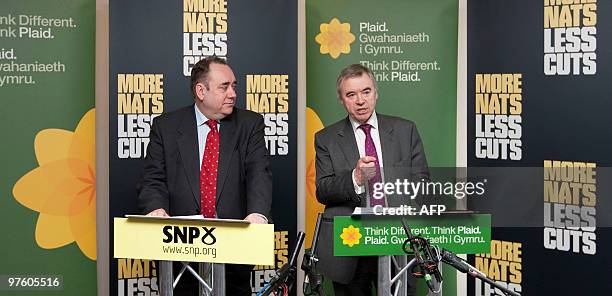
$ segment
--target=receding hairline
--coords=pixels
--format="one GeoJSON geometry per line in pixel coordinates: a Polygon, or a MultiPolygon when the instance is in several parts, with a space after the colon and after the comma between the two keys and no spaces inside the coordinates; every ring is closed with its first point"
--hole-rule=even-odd
{"type": "Polygon", "coordinates": [[[210,68],[215,64],[220,65],[225,65],[231,69],[230,65],[229,65],[225,59],[215,56],[211,56],[198,61],[193,67],[191,73],[191,88],[194,99],[197,97],[195,89],[197,83],[203,83],[206,88],[208,88],[208,76],[210,72],[210,68]]]}

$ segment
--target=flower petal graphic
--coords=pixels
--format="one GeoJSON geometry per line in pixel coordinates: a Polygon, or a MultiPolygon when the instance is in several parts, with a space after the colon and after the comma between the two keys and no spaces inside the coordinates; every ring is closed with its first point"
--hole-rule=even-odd
{"type": "Polygon", "coordinates": [[[88,174],[87,166],[84,162],[74,159],[61,159],[43,165],[31,171],[18,180],[13,189],[14,198],[23,205],[33,210],[54,215],[68,215],[83,210],[85,206],[78,201],[75,202],[74,197],[83,195],[82,191],[90,185],[80,180],[78,176],[88,174]]]}
{"type": "Polygon", "coordinates": [[[37,160],[40,166],[56,160],[68,158],[69,148],[71,144],[73,136],[73,133],[69,131],[58,129],[46,129],[39,132],[36,136],[34,146],[37,160]]]}
{"type": "Polygon", "coordinates": [[[328,25],[324,23],[320,25],[320,33],[315,37],[315,41],[320,45],[320,54],[328,54],[335,59],[339,57],[341,53],[350,54],[350,44],[355,41],[355,36],[350,31],[350,23],[341,23],[337,18],[333,18],[328,25]]]}
{"type": "Polygon", "coordinates": [[[311,246],[313,235],[318,213],[322,213],[325,207],[316,200],[316,185],[315,156],[314,139],[315,133],[324,128],[324,126],[317,114],[313,109],[307,107],[306,112],[306,182],[306,234],[306,242],[305,247],[307,248],[311,246]]]}
{"type": "Polygon", "coordinates": [[[74,241],[69,224],[69,218],[66,216],[58,216],[41,213],[38,218],[35,235],[37,244],[42,248],[51,249],[64,246],[74,241]]]}
{"type": "Polygon", "coordinates": [[[80,212],[75,215],[70,216],[70,226],[77,244],[85,256],[93,260],[96,260],[96,230],[95,226],[96,218],[96,210],[95,203],[88,206],[85,210],[80,212]]]}
{"type": "Polygon", "coordinates": [[[340,236],[341,239],[342,237],[343,243],[344,245],[348,245],[349,247],[353,247],[354,245],[359,244],[359,241],[362,236],[360,232],[359,228],[355,228],[352,224],[348,228],[343,228],[343,232],[340,236]]]}
{"type": "Polygon", "coordinates": [[[81,118],[74,132],[58,129],[45,129],[37,134],[34,143],[36,156],[39,166],[22,176],[13,187],[13,195],[18,202],[34,211],[40,212],[35,233],[36,242],[41,248],[48,249],[59,248],[75,241],[85,256],[92,260],[96,260],[96,244],[95,209],[96,201],[95,180],[95,110],[91,109],[81,118]]]}
{"type": "Polygon", "coordinates": [[[93,172],[95,172],[95,108],[86,113],[80,121],[76,129],[75,130],[73,140],[71,144],[69,153],[72,158],[80,159],[87,162],[91,167],[93,172]]]}

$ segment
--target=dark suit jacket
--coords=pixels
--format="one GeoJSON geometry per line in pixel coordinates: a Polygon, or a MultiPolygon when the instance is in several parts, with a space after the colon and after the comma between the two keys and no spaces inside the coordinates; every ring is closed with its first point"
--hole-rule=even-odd
{"type": "MultiPolygon", "coordinates": [[[[181,109],[161,115],[154,120],[141,178],[137,186],[140,211],[145,214],[162,207],[171,215],[192,215],[200,213],[200,167],[196,121],[194,106],[190,105],[181,109]]],[[[259,213],[265,215],[271,221],[270,215],[272,196],[272,176],[269,167],[268,153],[264,141],[264,124],[262,116],[253,112],[234,108],[233,113],[220,121],[219,165],[218,170],[216,200],[217,214],[219,218],[244,219],[249,213],[259,213]]]]}
{"type": "MultiPolygon", "coordinates": [[[[365,195],[356,195],[352,179],[352,172],[359,158],[359,153],[352,127],[348,117],[319,131],[315,136],[316,162],[316,193],[318,201],[325,205],[320,231],[318,253],[320,260],[317,266],[322,273],[333,281],[348,284],[353,277],[358,257],[333,257],[333,216],[350,216],[356,206],[365,206],[365,195]]],[[[377,114],[383,162],[383,173],[386,182],[392,181],[396,178],[419,180],[429,178],[427,163],[421,140],[414,123],[407,120],[395,117],[377,114]]],[[[388,198],[389,206],[398,206],[404,201],[388,198]]]]}

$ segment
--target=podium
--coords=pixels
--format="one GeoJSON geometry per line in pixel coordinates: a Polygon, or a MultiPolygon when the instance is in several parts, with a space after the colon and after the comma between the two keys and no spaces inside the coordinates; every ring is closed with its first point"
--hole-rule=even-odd
{"type": "Polygon", "coordinates": [[[408,272],[415,263],[414,259],[409,261],[402,248],[403,244],[407,237],[399,219],[404,217],[411,228],[414,235],[419,235],[429,239],[432,244],[459,254],[489,253],[490,249],[491,231],[490,232],[491,216],[487,214],[475,214],[471,212],[451,212],[438,216],[390,216],[374,215],[370,209],[357,208],[352,216],[334,216],[334,256],[379,256],[378,265],[378,280],[377,295],[389,295],[406,296],[407,272],[398,273],[405,267],[409,265],[408,272]]]}
{"type": "Polygon", "coordinates": [[[126,218],[114,218],[114,258],[129,258],[155,260],[160,260],[160,295],[169,296],[173,295],[173,290],[183,274],[187,270],[193,274],[200,283],[200,295],[208,295],[221,296],[225,295],[225,264],[274,265],[274,224],[252,224],[244,220],[203,218],[199,216],[167,217],[156,217],[136,215],[126,215],[126,218]],[[177,278],[173,279],[172,261],[183,261],[183,267],[177,278]],[[186,262],[200,262],[200,267],[198,273],[186,262]],[[249,251],[245,252],[247,246],[249,251]]]}

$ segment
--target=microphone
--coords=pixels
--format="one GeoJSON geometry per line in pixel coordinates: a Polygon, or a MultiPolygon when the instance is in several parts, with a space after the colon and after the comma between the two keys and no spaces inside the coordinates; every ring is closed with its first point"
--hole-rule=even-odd
{"type": "Polygon", "coordinates": [[[520,294],[516,292],[512,291],[505,287],[490,279],[482,272],[463,260],[453,253],[444,249],[440,249],[441,257],[441,261],[452,266],[461,272],[466,273],[473,277],[477,278],[487,283],[492,286],[501,290],[504,294],[514,296],[520,296],[520,294]]]}
{"type": "Polygon", "coordinates": [[[296,245],[290,258],[289,264],[292,266],[296,266],[297,264],[297,256],[303,244],[305,237],[305,233],[300,231],[299,233],[298,231],[298,236],[297,240],[296,245]]]}
{"type": "Polygon", "coordinates": [[[303,244],[305,236],[305,232],[298,232],[297,241],[292,254],[288,263],[287,263],[277,271],[277,279],[286,283],[289,282],[289,288],[290,290],[293,283],[294,278],[292,278],[297,270],[297,256],[303,244]]]}
{"type": "Polygon", "coordinates": [[[460,258],[453,253],[445,249],[441,249],[440,252],[441,252],[442,260],[443,262],[452,266],[463,273],[467,273],[473,271],[471,270],[476,270],[460,258]]]}
{"type": "Polygon", "coordinates": [[[297,241],[291,256],[289,262],[284,265],[278,270],[277,269],[276,274],[270,281],[257,295],[269,295],[274,291],[280,289],[285,292],[282,294],[288,294],[292,287],[295,277],[297,270],[297,255],[302,246],[305,236],[304,232],[298,232],[297,241]]]}
{"type": "Polygon", "coordinates": [[[425,273],[424,278],[429,289],[431,291],[435,293],[437,293],[433,283],[431,275],[426,272],[425,273]]]}
{"type": "Polygon", "coordinates": [[[304,295],[314,295],[315,293],[319,295],[323,295],[322,286],[322,280],[321,276],[316,271],[316,264],[319,260],[316,256],[316,254],[318,239],[322,217],[321,213],[318,214],[317,222],[315,227],[315,231],[311,248],[309,253],[305,252],[303,256],[301,268],[305,273],[304,283],[303,287],[303,291],[304,295]]]}
{"type": "Polygon", "coordinates": [[[315,231],[312,244],[311,250],[311,254],[316,254],[316,250],[318,242],[318,238],[320,229],[320,226],[322,218],[322,213],[319,213],[317,218],[317,222],[315,227],[315,231]]]}

